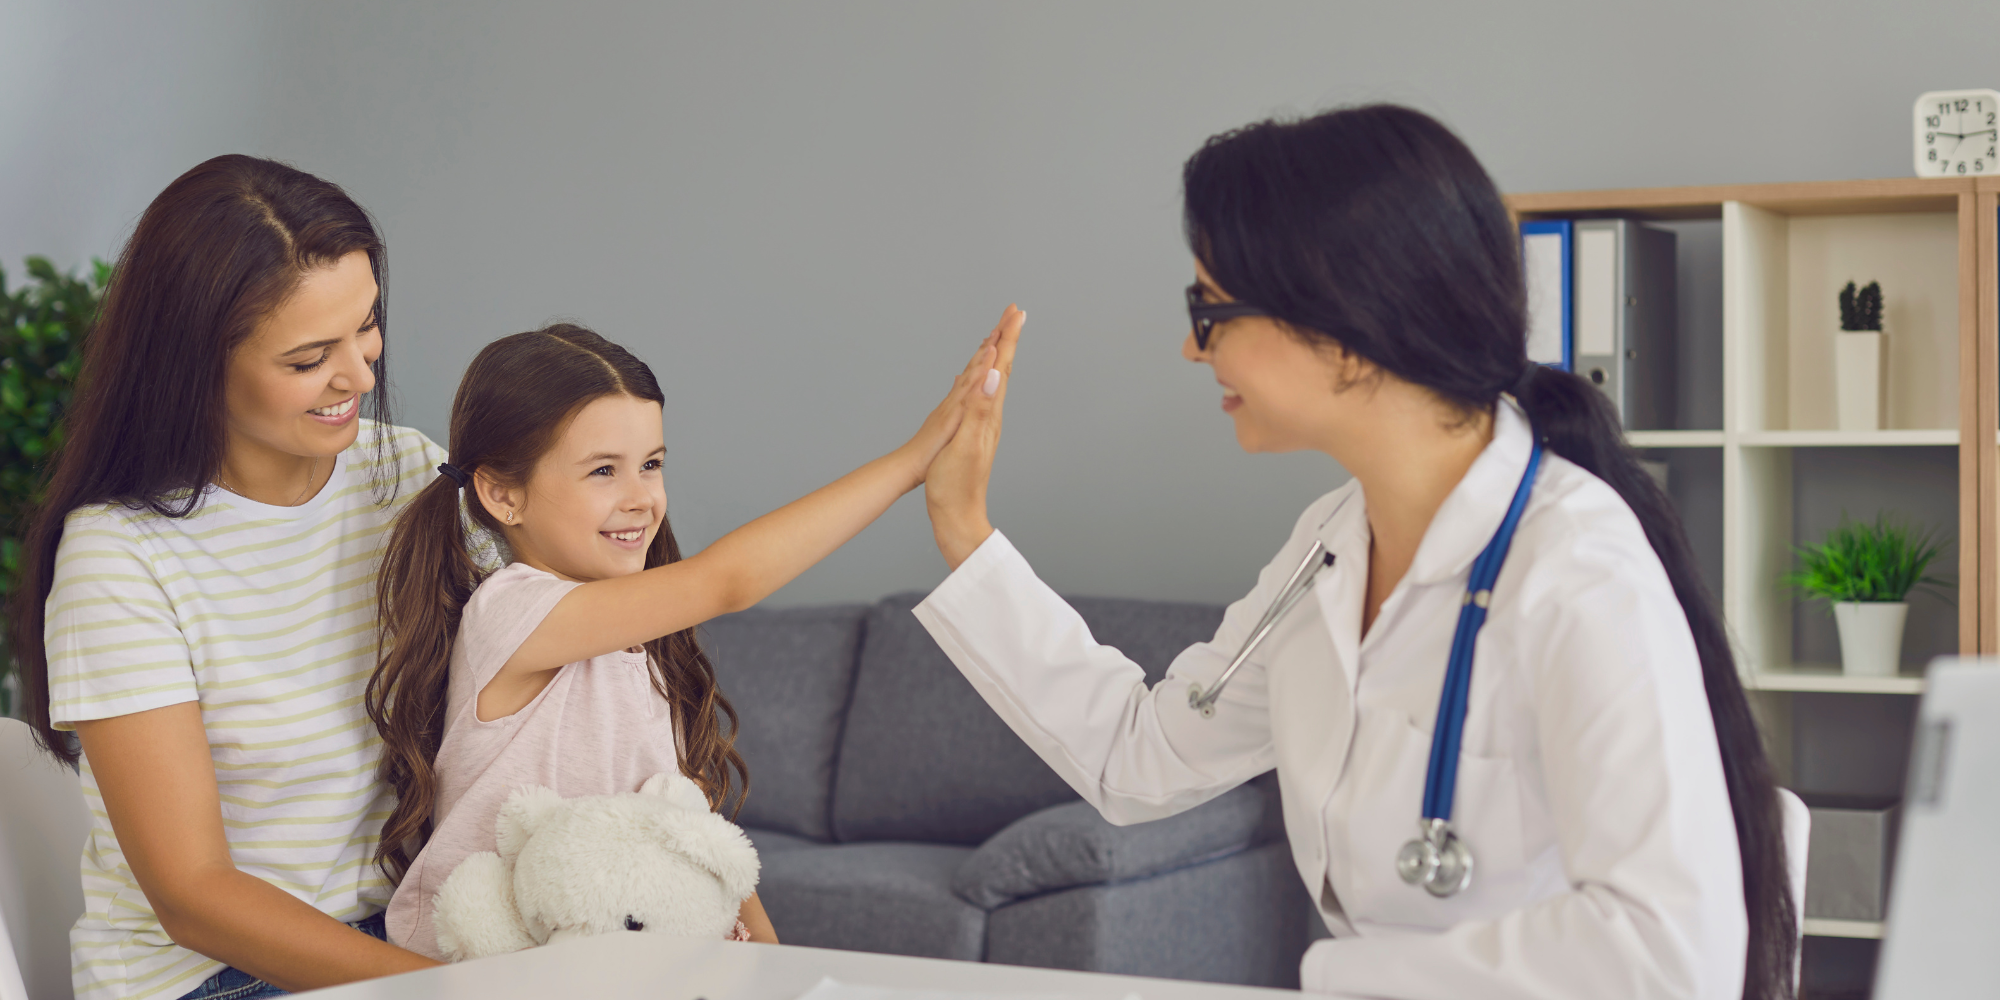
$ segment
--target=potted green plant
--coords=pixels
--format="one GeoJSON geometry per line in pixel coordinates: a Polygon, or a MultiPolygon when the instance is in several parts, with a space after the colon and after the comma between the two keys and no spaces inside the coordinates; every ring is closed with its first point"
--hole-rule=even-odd
{"type": "Polygon", "coordinates": [[[1857,291],[1856,283],[1850,280],[1838,295],[1842,329],[1836,335],[1835,363],[1838,428],[1844,431],[1871,431],[1881,429],[1883,336],[1882,329],[1883,298],[1879,283],[1873,281],[1857,291]]]}
{"type": "MultiPolygon", "coordinates": [[[[0,269],[0,600],[11,593],[19,567],[26,514],[38,497],[43,464],[62,439],[61,419],[81,360],[81,345],[98,312],[112,267],[96,259],[87,278],[61,273],[45,258],[33,256],[24,259],[28,283],[10,290],[4,269],[0,269]]],[[[0,649],[0,717],[15,714],[12,657],[0,649]]]]}
{"type": "Polygon", "coordinates": [[[1920,529],[1880,513],[1872,523],[1853,522],[1845,518],[1818,544],[1797,548],[1800,568],[1787,576],[1786,582],[1807,596],[1828,601],[1832,606],[1840,641],[1843,671],[1852,675],[1887,676],[1897,672],[1909,593],[1918,587],[1950,587],[1948,582],[1925,574],[1944,549],[1933,529],[1920,529]]]}

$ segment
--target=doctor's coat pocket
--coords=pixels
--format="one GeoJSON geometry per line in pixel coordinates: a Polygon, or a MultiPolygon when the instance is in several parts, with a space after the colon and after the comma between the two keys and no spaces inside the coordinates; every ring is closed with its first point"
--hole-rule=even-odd
{"type": "Polygon", "coordinates": [[[1383,712],[1358,727],[1354,750],[1327,822],[1331,833],[1345,832],[1348,844],[1335,844],[1333,856],[1351,858],[1346,871],[1334,870],[1331,879],[1350,919],[1362,922],[1441,929],[1464,920],[1495,916],[1519,907],[1526,882],[1521,788],[1512,758],[1460,754],[1451,826],[1475,859],[1471,885],[1456,896],[1440,899],[1398,877],[1394,860],[1405,843],[1416,836],[1432,738],[1399,712],[1383,712]]]}

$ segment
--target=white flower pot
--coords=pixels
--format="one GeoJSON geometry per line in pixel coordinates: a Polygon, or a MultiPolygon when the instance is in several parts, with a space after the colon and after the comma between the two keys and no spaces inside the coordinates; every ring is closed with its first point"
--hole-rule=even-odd
{"type": "Polygon", "coordinates": [[[1848,675],[1871,676],[1891,676],[1897,673],[1908,604],[1904,602],[1835,602],[1833,607],[1841,648],[1843,672],[1848,675]]]}
{"type": "Polygon", "coordinates": [[[1882,394],[1881,366],[1884,335],[1877,331],[1841,331],[1836,334],[1835,367],[1838,429],[1842,431],[1873,431],[1881,429],[1882,394]]]}

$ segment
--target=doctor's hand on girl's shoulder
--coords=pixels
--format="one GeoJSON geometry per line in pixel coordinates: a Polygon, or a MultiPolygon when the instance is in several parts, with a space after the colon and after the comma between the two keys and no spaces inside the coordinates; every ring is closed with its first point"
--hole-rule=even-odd
{"type": "Polygon", "coordinates": [[[1025,313],[1011,305],[981,351],[981,357],[992,357],[985,370],[974,373],[980,384],[967,397],[956,432],[932,460],[925,482],[926,503],[937,544],[949,567],[954,570],[991,535],[993,529],[987,517],[986,500],[987,485],[1001,432],[1005,396],[1025,313]]]}

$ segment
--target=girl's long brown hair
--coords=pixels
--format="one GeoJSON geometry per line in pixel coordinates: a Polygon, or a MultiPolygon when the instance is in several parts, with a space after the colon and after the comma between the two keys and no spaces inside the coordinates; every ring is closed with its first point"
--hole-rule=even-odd
{"type": "MultiPolygon", "coordinates": [[[[379,664],[366,690],[366,706],[384,741],[380,777],[398,793],[398,802],[382,832],[375,861],[398,880],[431,834],[437,789],[434,765],[446,722],[449,663],[463,608],[483,577],[468,552],[465,517],[498,536],[502,527],[474,498],[462,505],[456,482],[441,475],[412,498],[392,529],[378,579],[379,664]]],[[[450,463],[470,475],[477,470],[506,486],[519,488],[571,418],[591,400],[619,394],[663,404],[664,396],[650,368],[620,346],[579,325],[561,324],[500,339],[483,349],[468,368],[455,397],[450,422],[450,463]]],[[[741,783],[736,807],[749,787],[747,769],[733,745],[738,716],[716,683],[712,666],[689,628],[645,643],[655,689],[668,704],[682,745],[679,765],[717,807],[731,796],[732,781],[741,783]]],[[[670,564],[682,557],[665,516],[644,561],[647,568],[670,564]]]]}
{"type": "MultiPolygon", "coordinates": [[[[52,728],[44,624],[66,515],[81,507],[112,502],[178,519],[199,509],[206,484],[214,482],[226,448],[225,376],[230,355],[312,270],[332,266],[351,252],[366,253],[379,288],[373,319],[383,326],[385,350],[372,366],[378,386],[362,402],[375,424],[372,446],[382,455],[389,442],[386,316],[386,250],[368,214],[336,185],[283,164],[242,155],[224,155],[202,162],[172,182],[146,208],[119,257],[97,320],[86,340],[78,382],[63,421],[64,441],[47,468],[42,501],[28,518],[18,580],[10,598],[8,638],[24,687],[27,718],[44,750],[74,767],[80,754],[65,735],[52,728]]],[[[377,476],[375,497],[385,504],[394,498],[395,476],[377,476]]]]}

